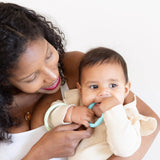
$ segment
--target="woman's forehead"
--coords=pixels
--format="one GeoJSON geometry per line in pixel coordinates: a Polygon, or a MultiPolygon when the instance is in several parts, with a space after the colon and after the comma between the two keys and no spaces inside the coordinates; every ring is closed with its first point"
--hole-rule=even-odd
{"type": "Polygon", "coordinates": [[[43,61],[45,56],[48,49],[48,42],[44,39],[39,39],[32,41],[27,44],[26,50],[22,54],[19,59],[14,69],[13,70],[13,75],[19,79],[21,76],[30,74],[40,66],[43,61]]]}

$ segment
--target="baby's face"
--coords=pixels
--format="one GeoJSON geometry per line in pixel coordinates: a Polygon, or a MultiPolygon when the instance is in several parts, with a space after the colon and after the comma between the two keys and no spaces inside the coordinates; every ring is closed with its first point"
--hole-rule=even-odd
{"type": "Polygon", "coordinates": [[[81,95],[83,105],[88,107],[89,105],[90,104],[94,102],[97,103],[101,103],[104,97],[105,98],[112,96],[116,97],[119,101],[122,105],[123,104],[125,96],[126,96],[129,90],[129,86],[128,82],[126,85],[124,74],[121,65],[120,65],[117,63],[105,63],[101,64],[98,64],[96,65],[83,68],[81,76],[81,84],[79,87],[81,95]]]}

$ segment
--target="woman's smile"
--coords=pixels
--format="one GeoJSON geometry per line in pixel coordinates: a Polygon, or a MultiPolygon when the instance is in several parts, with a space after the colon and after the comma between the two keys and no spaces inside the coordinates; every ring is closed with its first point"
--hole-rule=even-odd
{"type": "Polygon", "coordinates": [[[59,86],[60,80],[60,75],[56,81],[54,81],[54,82],[51,86],[43,88],[41,89],[48,90],[55,90],[53,89],[57,88],[58,84],[59,86]]]}

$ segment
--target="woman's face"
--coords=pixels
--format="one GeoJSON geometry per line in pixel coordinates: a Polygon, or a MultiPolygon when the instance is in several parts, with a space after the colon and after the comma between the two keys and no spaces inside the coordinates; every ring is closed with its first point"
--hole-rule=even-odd
{"type": "Polygon", "coordinates": [[[59,90],[61,83],[61,81],[58,68],[59,55],[55,48],[49,43],[44,39],[41,38],[36,40],[29,42],[25,51],[20,58],[16,66],[12,71],[12,75],[9,79],[10,83],[22,91],[28,93],[44,93],[49,94],[57,92],[59,90]]]}

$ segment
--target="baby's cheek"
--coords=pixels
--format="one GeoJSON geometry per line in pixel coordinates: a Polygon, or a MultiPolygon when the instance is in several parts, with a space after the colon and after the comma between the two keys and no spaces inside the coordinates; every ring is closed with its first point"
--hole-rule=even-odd
{"type": "Polygon", "coordinates": [[[121,96],[116,97],[120,103],[121,104],[123,104],[124,100],[124,95],[119,95],[121,96]]]}
{"type": "Polygon", "coordinates": [[[94,102],[93,97],[91,95],[87,94],[83,94],[82,97],[82,101],[83,105],[88,106],[92,103],[94,102]]]}

